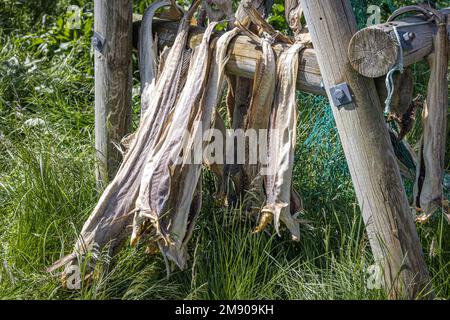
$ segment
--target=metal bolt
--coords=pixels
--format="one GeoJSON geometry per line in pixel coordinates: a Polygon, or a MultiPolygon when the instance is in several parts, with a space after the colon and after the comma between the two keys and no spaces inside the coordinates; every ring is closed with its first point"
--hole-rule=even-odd
{"type": "Polygon", "coordinates": [[[345,94],[343,90],[341,89],[336,89],[334,93],[334,95],[337,100],[341,101],[345,98],[345,94]]]}
{"type": "Polygon", "coordinates": [[[352,97],[349,86],[346,82],[345,82],[329,87],[329,91],[332,99],[333,106],[338,107],[352,102],[352,97]]]}
{"type": "Polygon", "coordinates": [[[321,80],[320,85],[321,88],[324,89],[325,89],[325,85],[323,81],[324,80],[321,80]]]}
{"type": "Polygon", "coordinates": [[[411,42],[415,37],[416,36],[414,32],[408,32],[403,34],[403,38],[405,42],[411,42]]]}

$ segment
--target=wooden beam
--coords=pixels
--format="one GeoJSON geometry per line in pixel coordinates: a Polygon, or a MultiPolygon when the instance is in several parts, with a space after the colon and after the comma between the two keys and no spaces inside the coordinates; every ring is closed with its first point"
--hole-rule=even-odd
{"type": "MultiPolygon", "coordinates": [[[[261,53],[260,49],[250,42],[249,38],[245,36],[240,36],[231,42],[230,49],[232,54],[226,68],[228,74],[241,76],[246,78],[253,79],[257,59],[260,57],[261,53]]],[[[306,49],[301,53],[297,83],[297,88],[302,91],[308,93],[326,96],[326,92],[322,84],[322,78],[317,60],[315,51],[312,49],[306,49]]],[[[178,30],[178,23],[163,21],[155,18],[153,28],[156,32],[160,48],[167,46],[171,46],[178,30]]],[[[191,27],[189,42],[189,46],[192,48],[197,45],[204,31],[204,28],[196,27],[191,27]]],[[[384,102],[387,96],[387,92],[385,86],[385,76],[374,79],[377,89],[380,101],[384,102]]],[[[133,31],[133,44],[137,50],[140,24],[143,16],[134,14],[133,18],[134,22],[133,31]]],[[[395,86],[392,100],[397,101],[402,93],[402,87],[395,86]]],[[[410,173],[399,160],[399,164],[402,170],[402,175],[409,179],[411,178],[410,173]]],[[[280,48],[275,48],[276,54],[280,53],[280,48]]],[[[394,140],[393,143],[399,143],[394,140]]],[[[215,36],[222,34],[218,33],[215,36]]]]}
{"type": "Polygon", "coordinates": [[[97,171],[97,181],[102,184],[107,182],[114,174],[120,163],[122,156],[114,144],[119,142],[130,131],[131,117],[132,65],[132,0],[94,0],[94,34],[93,43],[95,51],[95,145],[99,160],[99,167],[97,171]]]}
{"type": "Polygon", "coordinates": [[[421,293],[428,293],[430,280],[420,243],[401,178],[382,112],[378,111],[381,107],[374,81],[355,72],[349,62],[347,55],[348,45],[357,28],[350,1],[346,0],[301,0],[305,18],[309,28],[330,102],[340,97],[332,95],[331,88],[338,84],[346,83],[352,95],[352,101],[342,106],[338,107],[331,103],[333,113],[347,161],[377,267],[383,271],[385,288],[391,298],[415,298],[421,293]]]}
{"type": "MultiPolygon", "coordinates": [[[[432,22],[421,24],[425,22],[425,18],[421,16],[405,17],[399,20],[368,27],[357,32],[351,39],[348,49],[348,54],[349,60],[354,69],[364,76],[373,78],[383,76],[397,64],[400,51],[394,30],[396,26],[402,42],[403,60],[404,67],[422,60],[432,52],[433,48],[433,39],[436,32],[436,26],[432,22]]],[[[450,9],[445,9],[440,12],[448,14],[450,9]]],[[[447,29],[450,38],[450,24],[447,29]]]]}
{"type": "MultiPolygon", "coordinates": [[[[246,36],[238,36],[230,43],[231,56],[226,68],[227,73],[252,79],[255,71],[256,63],[261,55],[261,50],[246,36]]],[[[312,49],[306,49],[300,54],[297,84],[298,89],[305,92],[325,96],[325,91],[321,84],[322,79],[314,50],[312,49]]],[[[178,28],[178,23],[165,21],[155,18],[153,26],[154,33],[157,35],[159,48],[166,46],[171,46],[175,38],[178,28]]],[[[204,32],[204,28],[192,26],[190,32],[188,43],[191,48],[198,44],[204,32]]],[[[133,35],[139,35],[140,21],[141,16],[135,15],[134,20],[134,27],[133,35]]],[[[275,48],[277,54],[281,53],[282,47],[275,48]]],[[[220,36],[222,32],[216,32],[214,36],[220,36]]],[[[133,43],[138,44],[137,39],[133,39],[133,43]]]]}
{"type": "MultiPolygon", "coordinates": [[[[238,36],[231,44],[231,55],[230,60],[226,67],[228,73],[248,78],[253,78],[257,59],[261,56],[261,51],[245,36],[238,36]]],[[[301,54],[297,83],[298,89],[305,92],[325,96],[326,93],[322,85],[322,78],[314,49],[306,49],[301,54]]],[[[414,47],[410,50],[404,50],[404,65],[405,67],[424,59],[432,51],[432,35],[433,29],[432,25],[425,24],[418,26],[402,28],[402,31],[414,32],[417,39],[423,39],[423,41],[413,40],[414,47]]],[[[176,35],[178,23],[165,21],[155,18],[153,29],[158,38],[158,44],[161,48],[165,46],[171,46],[176,35]]],[[[377,61],[383,59],[371,53],[377,50],[372,47],[368,50],[371,59],[379,59],[374,62],[381,66],[379,71],[372,72],[369,76],[383,77],[392,66],[392,64],[377,61]]],[[[204,31],[204,28],[192,26],[190,31],[189,46],[193,47],[198,44],[204,31]]],[[[383,41],[385,53],[384,56],[390,56],[386,53],[389,51],[396,52],[392,48],[386,47],[386,39],[393,41],[387,32],[392,29],[393,22],[386,24],[378,25],[380,29],[385,36],[383,41]]],[[[133,42],[136,48],[142,16],[134,15],[133,18],[133,42]]],[[[410,17],[394,23],[401,25],[422,18],[410,17]]],[[[357,62],[358,60],[353,53],[349,53],[349,56],[355,66],[359,64],[363,70],[363,62],[357,62]]],[[[355,34],[349,46],[349,51],[354,52],[350,47],[359,46],[357,38],[355,34]]],[[[385,78],[376,79],[381,85],[385,78]]],[[[281,47],[275,49],[278,55],[281,51],[281,47]]],[[[366,29],[359,31],[366,33],[372,33],[366,29]]],[[[395,61],[396,56],[386,60],[395,61]]],[[[220,36],[220,31],[214,36],[220,36]]],[[[377,42],[371,41],[372,46],[377,42]]],[[[378,29],[378,27],[369,27],[373,29],[378,29]]]]}

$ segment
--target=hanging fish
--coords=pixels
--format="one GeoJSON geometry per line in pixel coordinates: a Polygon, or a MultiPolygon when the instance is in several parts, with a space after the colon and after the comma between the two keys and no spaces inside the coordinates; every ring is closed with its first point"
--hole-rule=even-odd
{"type": "Polygon", "coordinates": [[[190,237],[201,206],[200,188],[199,181],[202,165],[202,154],[200,154],[200,162],[194,159],[199,156],[194,151],[204,149],[198,147],[199,142],[202,148],[205,133],[211,127],[216,106],[220,101],[221,94],[223,87],[224,56],[229,42],[236,31],[223,35],[219,40],[215,59],[210,41],[212,32],[217,23],[211,23],[205,31],[201,44],[195,49],[193,58],[186,82],[175,107],[166,131],[147,162],[141,182],[140,193],[136,203],[136,211],[133,223],[133,230],[130,243],[135,244],[145,230],[146,225],[149,221],[156,233],[155,240],[166,258],[176,263],[180,269],[185,269],[187,261],[187,255],[186,244],[190,237]],[[183,140],[183,134],[190,132],[187,140],[183,140]]]}
{"type": "Polygon", "coordinates": [[[280,221],[288,228],[292,235],[292,240],[300,240],[300,234],[299,224],[296,219],[296,215],[292,216],[290,211],[292,174],[294,158],[294,151],[296,139],[297,118],[296,95],[295,96],[299,52],[306,47],[300,43],[296,43],[280,54],[277,66],[277,85],[270,119],[269,132],[268,165],[268,173],[265,177],[265,186],[267,198],[265,207],[261,211],[262,216],[261,220],[266,224],[268,219],[273,218],[276,231],[279,235],[280,221]]]}

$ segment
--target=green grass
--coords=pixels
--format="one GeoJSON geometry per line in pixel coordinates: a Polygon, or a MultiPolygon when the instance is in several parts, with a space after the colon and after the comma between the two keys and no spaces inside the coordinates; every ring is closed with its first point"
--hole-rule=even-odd
{"type": "MultiPolygon", "coordinates": [[[[87,28],[77,33],[68,31],[64,26],[65,1],[45,9],[45,0],[39,6],[4,0],[5,5],[0,10],[0,20],[4,22],[0,31],[0,299],[314,299],[385,299],[385,294],[380,290],[367,289],[368,269],[373,260],[345,161],[328,104],[324,98],[299,94],[299,110],[298,143],[293,183],[302,196],[306,211],[300,216],[309,223],[301,227],[302,237],[300,243],[293,243],[286,238],[267,234],[252,235],[254,224],[238,209],[217,207],[213,201],[213,180],[208,172],[203,175],[204,191],[202,212],[191,241],[189,268],[182,272],[175,269],[168,279],[161,255],[147,256],[143,249],[126,247],[110,264],[109,273],[99,268],[94,281],[76,291],[63,289],[58,278],[45,272],[46,267],[71,249],[79,231],[102,192],[96,188],[94,176],[95,160],[93,142],[93,82],[92,59],[89,47],[92,7],[86,2],[83,24],[87,28]],[[41,19],[44,12],[49,14],[44,24],[41,19]],[[33,23],[31,30],[26,23],[33,23]]],[[[450,227],[441,215],[437,215],[426,225],[417,227],[436,293],[439,298],[450,299],[450,227]]],[[[419,65],[414,68],[417,93],[425,93],[428,73],[426,66],[419,65]]],[[[410,138],[413,142],[421,132],[417,125],[410,138]]],[[[139,97],[134,93],[134,109],[138,111],[139,97]]],[[[135,92],[138,92],[138,80],[135,78],[135,92]]],[[[83,6],[83,1],[74,2],[83,6]]]]}

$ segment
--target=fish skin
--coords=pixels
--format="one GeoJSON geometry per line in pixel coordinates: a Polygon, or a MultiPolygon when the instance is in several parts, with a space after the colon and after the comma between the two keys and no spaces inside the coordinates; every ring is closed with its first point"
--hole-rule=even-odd
{"type": "MultiPolygon", "coordinates": [[[[174,212],[173,223],[170,230],[172,234],[184,235],[172,245],[166,247],[162,246],[162,251],[170,259],[174,261],[181,269],[185,268],[187,261],[187,244],[192,234],[192,231],[200,209],[201,201],[195,201],[196,196],[201,199],[200,191],[195,191],[194,185],[200,183],[200,177],[202,168],[202,164],[184,164],[188,162],[183,161],[183,165],[177,167],[174,172],[175,180],[179,182],[175,185],[178,190],[170,195],[169,201],[170,205],[174,212]],[[188,207],[191,210],[188,215],[188,207]],[[192,218],[188,221],[188,217],[192,218]]],[[[218,105],[220,104],[225,85],[225,65],[229,58],[228,53],[228,47],[231,41],[240,31],[234,29],[222,35],[214,46],[216,51],[213,55],[213,60],[209,68],[209,77],[204,92],[200,101],[200,106],[196,115],[194,125],[191,129],[192,134],[191,137],[198,135],[204,137],[206,133],[212,126],[218,105]]],[[[195,139],[190,139],[187,144],[187,150],[195,150],[195,139]]],[[[206,137],[202,143],[204,148],[209,143],[210,137],[206,137]]],[[[188,153],[184,157],[189,157],[188,153]]]]}
{"type": "MultiPolygon", "coordinates": [[[[152,151],[145,166],[140,188],[140,192],[136,204],[137,211],[135,215],[133,226],[132,241],[138,236],[140,225],[149,217],[153,222],[160,220],[164,220],[163,216],[167,210],[165,206],[171,185],[171,177],[170,168],[184,147],[184,143],[183,136],[189,128],[189,118],[185,115],[189,115],[194,111],[197,106],[197,102],[201,96],[203,87],[206,81],[209,49],[209,41],[215,24],[211,24],[206,31],[204,35],[201,43],[194,51],[194,67],[189,74],[184,87],[177,101],[171,116],[171,120],[166,127],[163,136],[158,142],[152,151]]],[[[165,226],[161,222],[156,225],[158,235],[167,239],[167,231],[165,226]]]]}
{"type": "MultiPolygon", "coordinates": [[[[256,70],[253,82],[252,95],[245,127],[246,130],[253,129],[258,131],[258,139],[267,141],[267,133],[260,129],[267,129],[269,125],[270,113],[275,91],[276,57],[270,41],[268,39],[262,38],[260,43],[262,48],[262,55],[257,63],[256,70]]],[[[258,189],[262,189],[262,180],[254,181],[261,172],[261,165],[258,160],[258,164],[254,165],[247,164],[244,169],[247,178],[250,185],[250,188],[255,187],[258,189]]],[[[247,147],[246,159],[249,159],[249,152],[247,147]]]]}
{"type": "MultiPolygon", "coordinates": [[[[155,50],[153,40],[153,31],[152,33],[153,18],[157,10],[161,8],[172,4],[171,0],[163,0],[163,1],[152,3],[145,11],[142,20],[139,37],[140,38],[139,47],[140,68],[141,88],[141,92],[143,92],[146,86],[150,85],[155,78],[157,71],[157,66],[155,54],[155,50]]],[[[140,110],[143,114],[145,111],[145,107],[140,110]]]]}

